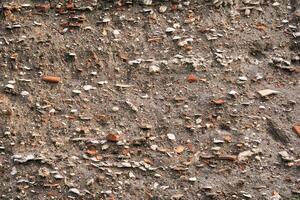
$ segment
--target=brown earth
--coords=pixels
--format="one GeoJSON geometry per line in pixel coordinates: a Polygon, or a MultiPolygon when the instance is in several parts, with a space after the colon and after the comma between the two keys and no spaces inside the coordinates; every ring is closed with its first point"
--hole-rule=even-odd
{"type": "Polygon", "coordinates": [[[155,1],[142,3],[125,1],[55,1],[1,0],[0,43],[0,147],[1,199],[173,199],[264,199],[268,200],[287,199],[300,199],[300,139],[295,126],[300,124],[300,44],[300,4],[296,1],[251,1],[241,0],[232,5],[224,3],[218,8],[210,1],[198,0],[182,1],[155,1]]]}

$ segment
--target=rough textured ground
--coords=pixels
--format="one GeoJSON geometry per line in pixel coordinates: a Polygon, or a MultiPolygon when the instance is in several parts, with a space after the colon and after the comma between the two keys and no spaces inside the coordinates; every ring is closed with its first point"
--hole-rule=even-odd
{"type": "Polygon", "coordinates": [[[210,1],[148,1],[128,3],[124,1],[50,1],[2,0],[0,26],[0,152],[0,191],[1,199],[166,199],[300,199],[300,130],[300,89],[299,84],[300,54],[300,27],[300,3],[291,0],[265,1],[226,1],[219,7],[210,1]],[[264,89],[270,89],[271,94],[259,94],[264,89]]]}

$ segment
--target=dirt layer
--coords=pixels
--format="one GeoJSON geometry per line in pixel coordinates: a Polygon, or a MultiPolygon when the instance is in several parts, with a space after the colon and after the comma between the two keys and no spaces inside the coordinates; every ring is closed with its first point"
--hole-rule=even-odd
{"type": "Polygon", "coordinates": [[[132,1],[102,1],[98,0],[66,1],[0,0],[0,185],[0,199],[38,200],[43,199],[145,199],[153,200],[175,199],[216,199],[295,200],[300,199],[300,43],[300,3],[295,0],[242,0],[236,1],[222,0],[158,1],[154,0],[132,1]]]}

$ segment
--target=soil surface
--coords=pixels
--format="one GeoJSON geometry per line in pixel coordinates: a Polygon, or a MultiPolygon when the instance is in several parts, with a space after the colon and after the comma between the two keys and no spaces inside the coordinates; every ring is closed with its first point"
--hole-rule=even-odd
{"type": "Polygon", "coordinates": [[[296,0],[216,0],[165,1],[147,0],[140,1],[60,0],[43,1],[17,0],[0,0],[0,199],[110,199],[147,199],[151,200],[170,199],[218,199],[293,200],[300,199],[300,71],[300,3],[296,0]]]}

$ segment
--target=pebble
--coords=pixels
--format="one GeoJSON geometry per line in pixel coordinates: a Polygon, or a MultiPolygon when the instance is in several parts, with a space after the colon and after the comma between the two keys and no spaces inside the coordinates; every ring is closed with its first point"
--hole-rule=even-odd
{"type": "Polygon", "coordinates": [[[295,125],[293,128],[294,132],[300,137],[300,125],[295,125]]]}
{"type": "Polygon", "coordinates": [[[173,140],[175,141],[176,139],[175,135],[173,134],[167,134],[168,139],[173,140]]]}
{"type": "Polygon", "coordinates": [[[69,189],[69,192],[74,194],[79,195],[81,194],[79,190],[76,188],[73,188],[69,189]]]}
{"type": "Polygon", "coordinates": [[[190,182],[194,182],[198,180],[197,179],[196,177],[192,177],[188,179],[190,182]]]}
{"type": "Polygon", "coordinates": [[[30,93],[26,91],[22,91],[20,94],[23,96],[28,96],[29,94],[30,93]]]}
{"type": "Polygon", "coordinates": [[[293,36],[296,38],[300,37],[300,32],[296,32],[292,34],[294,35],[293,36]]]}
{"type": "Polygon", "coordinates": [[[274,90],[269,89],[265,89],[263,90],[259,90],[258,93],[263,97],[276,94],[280,94],[281,92],[274,90]]]}
{"type": "Polygon", "coordinates": [[[81,94],[81,91],[79,90],[73,90],[71,91],[75,94],[81,94]]]}
{"type": "Polygon", "coordinates": [[[96,73],[98,72],[94,71],[90,73],[91,75],[96,76],[98,74],[96,73]]]}
{"type": "Polygon", "coordinates": [[[158,145],[151,145],[150,148],[154,151],[156,151],[158,149],[158,145]]]}
{"type": "Polygon", "coordinates": [[[240,152],[238,156],[238,160],[240,161],[244,161],[248,160],[248,158],[254,154],[252,151],[248,150],[246,151],[240,152]]]}
{"type": "Polygon", "coordinates": [[[295,158],[289,155],[287,151],[282,151],[278,153],[284,161],[293,161],[295,158]]]}
{"type": "Polygon", "coordinates": [[[12,171],[9,173],[12,175],[16,175],[17,174],[17,170],[16,167],[12,167],[12,171]]]}
{"type": "Polygon", "coordinates": [[[96,89],[96,88],[90,85],[84,85],[83,88],[85,91],[90,91],[88,90],[96,89]]]}
{"type": "Polygon", "coordinates": [[[171,27],[168,27],[165,32],[167,33],[171,33],[175,32],[175,29],[171,27]]]}
{"type": "Polygon", "coordinates": [[[103,23],[106,23],[111,21],[111,19],[109,17],[105,16],[102,20],[103,23]]]}
{"type": "Polygon", "coordinates": [[[250,194],[243,194],[243,196],[249,199],[253,198],[252,197],[252,195],[250,194]]]}
{"type": "Polygon", "coordinates": [[[116,107],[112,107],[112,111],[115,112],[119,111],[120,110],[119,107],[115,106],[116,107]]]}
{"type": "Polygon", "coordinates": [[[214,151],[218,151],[222,148],[218,146],[216,147],[212,147],[211,150],[214,151]]]}
{"type": "Polygon", "coordinates": [[[8,84],[4,86],[6,87],[4,88],[13,89],[14,89],[14,85],[10,84],[8,84]]]}
{"type": "Polygon", "coordinates": [[[44,177],[44,178],[49,176],[50,174],[50,172],[48,168],[44,167],[43,167],[39,169],[38,172],[39,176],[44,177]]]}
{"type": "Polygon", "coordinates": [[[238,78],[240,81],[247,81],[249,79],[247,77],[243,76],[242,76],[238,78]]]}
{"type": "Polygon", "coordinates": [[[43,75],[42,80],[49,83],[59,83],[61,80],[61,78],[56,76],[44,76],[43,75]]]}
{"type": "Polygon", "coordinates": [[[159,67],[155,65],[151,65],[150,67],[149,65],[149,72],[150,74],[154,74],[160,72],[160,68],[159,67]]]}
{"type": "Polygon", "coordinates": [[[224,140],[214,139],[213,142],[215,144],[223,144],[224,142],[224,140]]]}
{"type": "Polygon", "coordinates": [[[113,34],[116,38],[117,37],[120,35],[120,30],[113,30],[113,34]]]}
{"type": "Polygon", "coordinates": [[[64,177],[60,174],[55,174],[53,177],[56,179],[63,179],[64,177]]]}
{"type": "Polygon", "coordinates": [[[109,82],[107,81],[100,81],[98,82],[97,83],[97,84],[102,85],[107,84],[109,82]]]}
{"type": "Polygon", "coordinates": [[[237,92],[235,90],[231,90],[231,92],[230,90],[228,94],[233,96],[237,95],[237,92]]]}
{"type": "Polygon", "coordinates": [[[298,8],[294,13],[295,16],[300,17],[300,8],[298,8]]]}
{"type": "Polygon", "coordinates": [[[143,0],[143,4],[148,6],[151,5],[152,5],[152,0],[143,0]]]}
{"type": "Polygon", "coordinates": [[[121,163],[122,167],[129,168],[133,167],[132,166],[129,162],[123,162],[121,163]]]}
{"type": "Polygon", "coordinates": [[[162,13],[166,12],[167,8],[167,6],[160,6],[159,8],[159,12],[162,13]]]}
{"type": "Polygon", "coordinates": [[[76,109],[71,109],[70,111],[71,113],[75,113],[79,111],[76,109]]]}
{"type": "Polygon", "coordinates": [[[211,190],[212,188],[212,186],[208,185],[204,186],[203,185],[202,189],[207,190],[211,190]]]}
{"type": "Polygon", "coordinates": [[[135,178],[135,174],[134,176],[133,172],[129,172],[129,177],[131,178],[135,178]]]}

